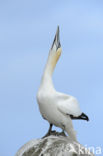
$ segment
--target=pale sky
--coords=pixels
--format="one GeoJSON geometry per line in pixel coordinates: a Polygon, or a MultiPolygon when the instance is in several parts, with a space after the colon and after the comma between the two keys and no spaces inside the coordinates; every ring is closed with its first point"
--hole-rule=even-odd
{"type": "MultiPolygon", "coordinates": [[[[4,1],[0,1],[0,107],[1,105],[0,113],[0,148],[1,146],[0,156],[13,156],[21,146],[30,140],[40,138],[47,132],[49,125],[46,120],[45,122],[40,115],[36,99],[36,95],[40,82],[40,81],[50,48],[58,25],[60,26],[60,37],[62,49],[62,54],[53,76],[54,83],[57,90],[74,96],[78,99],[82,111],[88,115],[90,119],[90,122],[82,121],[73,121],[74,127],[77,132],[78,140],[81,144],[95,147],[99,146],[103,149],[103,83],[103,0],[80,0],[56,1],[24,0],[8,0],[4,1]]],[[[61,130],[54,127],[57,130],[61,130]]]]}

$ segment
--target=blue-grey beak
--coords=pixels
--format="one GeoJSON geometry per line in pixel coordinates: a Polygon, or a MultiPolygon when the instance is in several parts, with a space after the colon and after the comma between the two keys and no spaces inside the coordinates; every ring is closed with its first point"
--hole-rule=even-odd
{"type": "Polygon", "coordinates": [[[61,47],[60,40],[59,31],[59,27],[58,25],[57,29],[53,43],[51,48],[52,50],[55,44],[56,48],[56,52],[57,50],[57,49],[61,47]]]}

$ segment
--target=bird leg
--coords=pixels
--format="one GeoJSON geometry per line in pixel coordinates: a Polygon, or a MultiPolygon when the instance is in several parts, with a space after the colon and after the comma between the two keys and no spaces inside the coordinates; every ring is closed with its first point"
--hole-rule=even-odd
{"type": "Polygon", "coordinates": [[[62,132],[59,133],[59,136],[66,136],[64,129],[65,131],[65,125],[62,125],[63,129],[62,127],[62,132]]]}
{"type": "Polygon", "coordinates": [[[59,133],[59,136],[66,136],[65,132],[64,131],[63,129],[62,132],[59,133]]]}
{"type": "Polygon", "coordinates": [[[53,134],[57,131],[52,131],[52,128],[53,124],[50,124],[49,130],[48,131],[44,137],[41,138],[43,138],[47,137],[51,135],[55,135],[53,134]]]}

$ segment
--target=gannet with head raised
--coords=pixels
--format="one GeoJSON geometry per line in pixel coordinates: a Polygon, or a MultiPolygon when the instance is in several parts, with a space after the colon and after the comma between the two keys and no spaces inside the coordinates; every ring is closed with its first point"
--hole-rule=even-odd
{"type": "Polygon", "coordinates": [[[56,65],[57,62],[60,56],[62,51],[59,36],[59,27],[58,25],[57,30],[52,46],[50,50],[47,62],[42,78],[41,82],[37,95],[37,103],[38,101],[40,111],[44,119],[45,119],[50,123],[50,127],[48,132],[47,135],[48,135],[51,133],[52,125],[54,125],[61,128],[64,132],[65,130],[71,138],[76,141],[77,140],[75,131],[74,130],[72,123],[72,119],[76,119],[89,120],[88,116],[81,112],[77,99],[74,97],[73,96],[62,93],[56,91],[53,85],[52,78],[52,74],[56,65]]]}

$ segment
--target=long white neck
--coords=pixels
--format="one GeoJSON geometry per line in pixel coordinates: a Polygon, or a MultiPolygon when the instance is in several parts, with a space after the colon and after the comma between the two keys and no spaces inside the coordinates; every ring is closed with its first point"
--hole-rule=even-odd
{"type": "Polygon", "coordinates": [[[52,79],[52,75],[48,74],[50,73],[44,72],[43,77],[42,75],[41,85],[43,88],[48,89],[49,88],[50,89],[54,89],[54,87],[52,79]]]}
{"type": "Polygon", "coordinates": [[[53,89],[54,87],[52,79],[53,70],[54,70],[52,65],[50,59],[48,58],[47,64],[46,64],[42,78],[41,83],[42,86],[48,88],[48,87],[53,89]]]}
{"type": "Polygon", "coordinates": [[[42,78],[41,85],[44,87],[48,88],[48,87],[52,89],[54,89],[54,88],[52,80],[52,75],[55,68],[57,62],[60,56],[61,52],[61,48],[60,48],[55,52],[53,51],[49,53],[49,55],[46,66],[45,67],[44,72],[42,78]]]}

